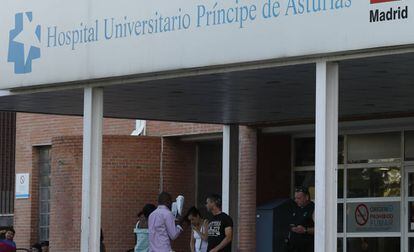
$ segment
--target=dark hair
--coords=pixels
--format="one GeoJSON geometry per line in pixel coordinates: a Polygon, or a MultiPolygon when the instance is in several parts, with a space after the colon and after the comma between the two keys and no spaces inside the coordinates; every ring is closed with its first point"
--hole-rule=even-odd
{"type": "Polygon", "coordinates": [[[138,215],[138,217],[142,216],[143,214],[145,218],[148,219],[150,215],[156,208],[156,206],[152,204],[146,204],[143,208],[141,212],[138,215]]]}
{"type": "Polygon", "coordinates": [[[220,195],[216,194],[212,194],[210,195],[206,198],[214,202],[218,208],[221,208],[222,206],[222,200],[220,195]]]}
{"type": "Polygon", "coordinates": [[[295,193],[299,193],[299,192],[303,193],[308,196],[310,196],[310,193],[307,187],[301,186],[299,186],[295,188],[295,193]]]}
{"type": "Polygon", "coordinates": [[[171,203],[172,201],[172,196],[167,192],[161,192],[158,197],[158,204],[160,205],[164,205],[168,203],[171,203]]]}
{"type": "Polygon", "coordinates": [[[194,206],[192,207],[188,210],[186,217],[187,215],[187,217],[192,216],[197,216],[201,217],[201,214],[199,210],[194,206]]]}
{"type": "Polygon", "coordinates": [[[202,216],[199,210],[194,206],[190,208],[187,212],[184,218],[184,221],[189,222],[189,219],[187,219],[191,216],[197,216],[201,218],[202,216]]]}
{"type": "Polygon", "coordinates": [[[17,232],[12,228],[7,228],[6,231],[7,233],[9,231],[13,233],[14,234],[17,232]]]}
{"type": "MultiPolygon", "coordinates": [[[[43,246],[47,246],[48,248],[49,244],[49,241],[45,241],[41,242],[41,244],[42,248],[43,246]]],[[[101,231],[102,231],[102,230],[101,229],[101,231]]]]}

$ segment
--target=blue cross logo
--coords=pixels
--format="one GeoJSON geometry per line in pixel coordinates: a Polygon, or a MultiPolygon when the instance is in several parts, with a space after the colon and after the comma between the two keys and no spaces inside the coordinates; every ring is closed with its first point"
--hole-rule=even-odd
{"type": "Polygon", "coordinates": [[[14,63],[14,74],[23,74],[32,72],[32,61],[36,59],[40,58],[41,27],[33,22],[33,16],[32,12],[27,12],[23,13],[19,13],[15,14],[15,29],[10,30],[9,37],[9,41],[8,62],[14,63]]]}

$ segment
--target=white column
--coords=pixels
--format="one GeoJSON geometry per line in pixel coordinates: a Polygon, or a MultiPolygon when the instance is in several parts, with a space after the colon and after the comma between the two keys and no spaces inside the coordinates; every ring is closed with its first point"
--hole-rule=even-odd
{"type": "Polygon", "coordinates": [[[315,252],[329,252],[336,251],[337,237],[337,163],[338,141],[338,89],[339,83],[338,64],[330,62],[317,62],[316,69],[316,120],[315,169],[315,183],[316,187],[315,191],[316,195],[315,202],[315,252]]]}
{"type": "Polygon", "coordinates": [[[230,191],[230,126],[228,125],[224,125],[223,128],[223,143],[222,170],[222,211],[226,213],[229,213],[230,191]]]}
{"type": "Polygon", "coordinates": [[[239,125],[223,125],[223,145],[222,168],[222,211],[228,214],[237,214],[238,204],[238,173],[239,151],[239,125]]]}
{"type": "Polygon", "coordinates": [[[100,252],[100,247],[101,210],[101,193],[102,171],[102,136],[103,114],[103,88],[85,88],[84,93],[84,107],[83,151],[82,200],[81,235],[81,252],[100,252]]]}
{"type": "Polygon", "coordinates": [[[237,252],[238,244],[238,229],[239,207],[239,125],[224,125],[223,128],[223,141],[222,174],[222,211],[230,215],[233,219],[233,235],[232,250],[237,252]]]}

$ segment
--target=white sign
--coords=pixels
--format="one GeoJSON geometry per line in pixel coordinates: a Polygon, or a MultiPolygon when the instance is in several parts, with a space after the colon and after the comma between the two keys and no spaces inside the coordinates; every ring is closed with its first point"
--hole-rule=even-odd
{"type": "Polygon", "coordinates": [[[29,180],[30,176],[29,173],[20,173],[16,174],[16,199],[25,199],[29,198],[29,180]]]}
{"type": "Polygon", "coordinates": [[[400,232],[400,202],[368,202],[366,203],[349,203],[347,213],[347,232],[400,232]]]}
{"type": "Polygon", "coordinates": [[[410,16],[414,4],[412,0],[210,0],[116,0],[75,0],[67,1],[45,0],[41,1],[29,0],[22,1],[3,0],[0,12],[0,88],[6,88],[85,80],[209,66],[343,52],[358,50],[414,44],[414,19],[410,16]]]}

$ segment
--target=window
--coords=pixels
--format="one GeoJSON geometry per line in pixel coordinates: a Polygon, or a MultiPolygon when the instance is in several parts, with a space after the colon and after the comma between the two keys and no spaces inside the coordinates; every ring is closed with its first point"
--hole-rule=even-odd
{"type": "MultiPolygon", "coordinates": [[[[309,191],[311,195],[311,198],[314,199],[315,185],[315,171],[311,170],[312,171],[299,171],[295,172],[295,180],[294,178],[295,183],[295,187],[299,187],[300,186],[308,188],[309,191]]],[[[339,168],[338,173],[338,198],[343,198],[344,190],[344,170],[339,168]]]]}
{"type": "Polygon", "coordinates": [[[41,242],[45,241],[49,241],[49,231],[50,209],[50,187],[51,183],[50,176],[51,168],[50,147],[41,147],[38,152],[39,154],[39,215],[39,239],[41,242]]]}
{"type": "Polygon", "coordinates": [[[400,210],[401,210],[399,201],[391,202],[383,201],[385,202],[370,202],[348,203],[347,206],[346,216],[347,222],[347,233],[369,233],[376,232],[374,233],[395,232],[393,233],[400,232],[401,228],[400,215],[400,210]]]}
{"type": "Polygon", "coordinates": [[[414,131],[406,131],[405,134],[405,160],[408,161],[414,161],[414,131]]]}
{"type": "Polygon", "coordinates": [[[338,238],[337,241],[337,252],[343,252],[343,238],[338,238]]]}
{"type": "MultiPolygon", "coordinates": [[[[295,150],[295,166],[299,167],[302,166],[314,166],[315,164],[315,140],[312,136],[307,138],[299,138],[295,139],[295,144],[294,142],[295,150]]],[[[344,163],[344,138],[343,136],[339,136],[338,141],[338,161],[339,165],[344,163]]]]}
{"type": "Polygon", "coordinates": [[[391,133],[382,133],[368,134],[348,135],[348,163],[372,163],[391,162],[395,162],[400,161],[401,153],[401,132],[393,132],[391,133]]]}
{"type": "Polygon", "coordinates": [[[315,163],[315,142],[314,138],[300,138],[295,140],[295,166],[313,166],[315,163]]]}
{"type": "MultiPolygon", "coordinates": [[[[402,177],[404,164],[402,154],[402,132],[389,132],[383,133],[355,134],[340,136],[338,147],[338,203],[337,208],[338,224],[337,228],[338,236],[338,251],[357,252],[361,251],[374,252],[401,252],[402,220],[409,220],[408,231],[414,233],[414,207],[414,202],[408,205],[408,216],[402,218],[401,213],[403,205],[401,200],[403,183],[402,177]]],[[[315,178],[314,163],[315,155],[314,138],[295,138],[294,143],[294,186],[304,186],[309,188],[310,193],[314,197],[315,187],[315,178]]],[[[414,131],[405,134],[405,160],[414,160],[414,131]]],[[[408,184],[408,190],[414,195],[413,182],[408,184]]],[[[414,175],[411,176],[407,179],[414,182],[414,175]]],[[[414,242],[410,241],[411,247],[414,242]]]]}
{"type": "Polygon", "coordinates": [[[356,238],[347,238],[347,251],[350,252],[401,252],[400,243],[400,237],[394,237],[390,238],[386,237],[377,237],[371,238],[361,237],[356,238]]]}
{"type": "Polygon", "coordinates": [[[344,211],[344,204],[341,203],[337,205],[337,222],[338,220],[337,231],[339,233],[343,233],[344,229],[344,211]]]}
{"type": "Polygon", "coordinates": [[[348,169],[348,187],[347,197],[350,198],[382,197],[397,197],[401,195],[401,173],[399,167],[381,167],[377,168],[368,168],[348,169]]]}

